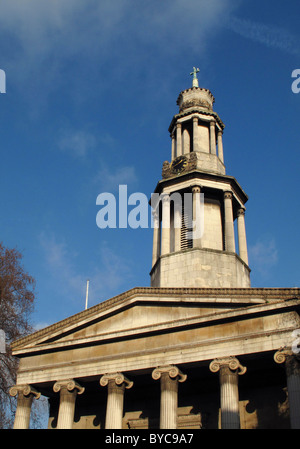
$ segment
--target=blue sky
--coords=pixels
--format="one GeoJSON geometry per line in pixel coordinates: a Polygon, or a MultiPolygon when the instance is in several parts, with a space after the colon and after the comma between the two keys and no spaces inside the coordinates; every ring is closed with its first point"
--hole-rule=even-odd
{"type": "Polygon", "coordinates": [[[168,127],[174,114],[178,112],[176,102],[179,92],[191,86],[190,70],[195,66],[200,68],[199,85],[211,90],[216,100],[214,107],[226,126],[223,138],[227,174],[234,176],[249,196],[245,214],[252,287],[294,287],[300,285],[299,250],[299,133],[300,95],[292,92],[292,71],[300,68],[299,1],[259,0],[100,0],[2,0],[0,19],[0,68],[6,72],[6,94],[0,94],[1,163],[0,168],[0,239],[7,247],[16,247],[22,252],[25,269],[36,279],[36,305],[33,320],[37,327],[48,325],[85,309],[86,280],[90,279],[89,300],[90,306],[136,286],[149,286],[152,248],[152,229],[99,229],[96,225],[96,197],[102,192],[118,193],[118,184],[128,184],[128,193],[142,192],[150,196],[160,178],[163,161],[170,160],[171,144],[168,127]]]}

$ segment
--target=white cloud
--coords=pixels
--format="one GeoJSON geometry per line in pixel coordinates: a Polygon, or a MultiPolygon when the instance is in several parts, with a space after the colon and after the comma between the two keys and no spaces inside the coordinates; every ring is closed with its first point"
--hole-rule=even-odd
{"type": "MultiPolygon", "coordinates": [[[[98,253],[98,260],[90,272],[88,266],[82,270],[81,260],[80,255],[68,247],[66,243],[61,239],[60,240],[52,233],[42,232],[39,237],[40,244],[44,252],[44,256],[48,272],[55,290],[59,296],[64,295],[67,301],[74,301],[84,307],[86,291],[87,279],[89,279],[89,306],[109,298],[112,294],[116,294],[116,290],[122,287],[125,279],[127,281],[133,278],[133,273],[130,264],[115,252],[107,243],[103,242],[98,253]]],[[[42,322],[39,326],[43,326],[42,322]]]]}
{"type": "Polygon", "coordinates": [[[278,252],[275,241],[271,239],[258,240],[254,245],[249,247],[249,254],[250,266],[264,277],[269,275],[273,267],[277,264],[278,260],[278,252]]]}
{"type": "Polygon", "coordinates": [[[119,83],[124,81],[124,74],[130,73],[134,76],[150,73],[153,69],[149,61],[148,49],[155,52],[157,61],[161,55],[176,55],[180,52],[196,48],[199,55],[205,50],[209,38],[215,35],[223,18],[239,4],[239,0],[167,0],[161,1],[129,0],[1,0],[1,11],[0,20],[2,56],[5,56],[9,80],[14,82],[20,90],[33,92],[41,85],[45,96],[64,83],[67,77],[72,80],[74,97],[79,93],[83,78],[77,75],[76,70],[101,72],[101,84],[106,83],[107,76],[119,83]],[[4,42],[9,42],[9,49],[2,48],[4,42]]]}
{"type": "Polygon", "coordinates": [[[87,156],[88,153],[95,148],[96,143],[96,139],[94,135],[86,131],[80,130],[76,130],[74,131],[68,131],[64,132],[58,142],[58,145],[61,150],[65,151],[74,156],[82,158],[87,156]]]}
{"type": "Polygon", "coordinates": [[[268,47],[272,47],[294,55],[299,55],[300,41],[299,37],[295,36],[285,29],[273,26],[273,25],[261,23],[239,18],[231,15],[225,25],[231,30],[240,35],[251,40],[258,42],[268,47]]]}
{"type": "Polygon", "coordinates": [[[100,194],[102,191],[111,192],[116,191],[119,185],[128,185],[132,187],[135,185],[138,179],[134,166],[126,166],[122,167],[118,167],[113,170],[103,166],[96,176],[94,181],[97,185],[101,191],[100,194]]]}

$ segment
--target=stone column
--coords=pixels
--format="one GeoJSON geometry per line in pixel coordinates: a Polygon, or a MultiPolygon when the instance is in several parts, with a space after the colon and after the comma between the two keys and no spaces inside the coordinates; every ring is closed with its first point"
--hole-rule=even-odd
{"type": "Polygon", "coordinates": [[[152,261],[152,267],[154,266],[160,255],[160,224],[159,215],[159,211],[158,209],[152,212],[153,216],[153,242],[152,261]]]}
{"type": "Polygon", "coordinates": [[[222,131],[220,130],[218,130],[217,139],[218,137],[218,156],[220,160],[224,163],[223,146],[222,137],[222,131]]]}
{"type": "Polygon", "coordinates": [[[176,155],[177,157],[181,155],[182,155],[182,124],[177,122],[176,127],[176,155]]]}
{"type": "Polygon", "coordinates": [[[17,407],[15,415],[14,425],[14,429],[29,429],[30,421],[31,405],[32,407],[33,398],[38,399],[41,395],[41,393],[37,392],[34,388],[27,384],[25,385],[16,385],[10,388],[9,393],[12,397],[17,396],[17,407]]]}
{"type": "Polygon", "coordinates": [[[210,121],[210,153],[216,155],[216,139],[215,124],[215,120],[211,120],[213,121],[210,121]]]}
{"type": "Polygon", "coordinates": [[[162,225],[161,236],[161,255],[168,254],[170,253],[170,196],[167,194],[163,194],[162,197],[162,220],[161,227],[162,225]]]}
{"type": "Polygon", "coordinates": [[[201,248],[201,245],[202,229],[203,225],[202,221],[200,203],[200,194],[201,190],[200,186],[194,186],[193,188],[192,186],[193,200],[193,247],[201,248]]]}
{"type": "Polygon", "coordinates": [[[198,117],[193,117],[193,151],[199,151],[199,141],[198,124],[198,117]]]}
{"type": "Polygon", "coordinates": [[[239,254],[240,258],[248,265],[248,259],[247,242],[246,238],[245,219],[245,210],[244,208],[240,208],[237,212],[237,220],[238,234],[239,254]]]}
{"type": "Polygon", "coordinates": [[[229,191],[225,192],[224,193],[224,202],[225,224],[225,250],[231,252],[235,252],[235,247],[234,226],[233,213],[232,200],[233,194],[229,191]]]}
{"type": "Polygon", "coordinates": [[[85,389],[72,379],[65,379],[67,380],[57,381],[53,387],[53,391],[57,393],[60,392],[60,401],[59,408],[57,425],[57,429],[72,429],[74,420],[75,405],[77,394],[82,394],[85,389]]]}
{"type": "Polygon", "coordinates": [[[287,379],[288,396],[290,411],[290,421],[291,429],[300,429],[300,362],[299,355],[297,355],[290,350],[286,349],[283,349],[276,352],[274,356],[274,360],[278,363],[285,363],[285,367],[287,379]]]}
{"type": "Polygon", "coordinates": [[[122,429],[123,408],[124,400],[124,394],[125,388],[128,389],[133,386],[133,382],[128,380],[122,373],[114,373],[112,374],[106,374],[101,377],[100,382],[100,386],[108,386],[107,406],[106,413],[105,429],[122,429]]]}
{"type": "Polygon", "coordinates": [[[221,423],[221,429],[240,429],[239,403],[238,380],[238,375],[242,375],[246,372],[246,368],[241,365],[235,357],[229,357],[227,358],[216,359],[211,362],[209,367],[212,372],[219,372],[220,386],[221,423]]]}
{"type": "Polygon", "coordinates": [[[172,132],[171,139],[172,139],[171,156],[171,160],[175,159],[176,157],[176,144],[174,132],[172,132]]]}
{"type": "Polygon", "coordinates": [[[177,429],[177,419],[178,397],[178,382],[183,382],[186,380],[187,376],[182,373],[176,366],[163,366],[155,369],[152,373],[152,377],[156,380],[161,379],[160,383],[161,387],[160,410],[160,429],[177,429]]]}

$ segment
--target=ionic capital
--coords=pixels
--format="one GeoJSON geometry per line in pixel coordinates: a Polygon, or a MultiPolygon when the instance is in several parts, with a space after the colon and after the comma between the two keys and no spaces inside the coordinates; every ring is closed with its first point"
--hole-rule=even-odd
{"type": "Polygon", "coordinates": [[[57,393],[61,391],[62,389],[66,389],[70,392],[72,392],[76,389],[78,394],[82,394],[85,390],[85,388],[78,384],[75,380],[71,379],[67,379],[65,380],[57,381],[53,386],[53,391],[57,393]]]}
{"type": "Polygon", "coordinates": [[[109,373],[103,375],[100,380],[100,385],[103,386],[107,386],[109,382],[109,381],[113,380],[115,384],[115,385],[120,386],[124,384],[126,389],[130,389],[133,385],[133,382],[131,381],[127,378],[121,373],[109,373]]]}
{"type": "Polygon", "coordinates": [[[161,199],[162,203],[170,203],[170,195],[168,193],[164,193],[162,194],[161,195],[161,199]]]}
{"type": "Polygon", "coordinates": [[[41,395],[41,393],[39,392],[34,388],[30,385],[26,384],[22,385],[14,385],[14,386],[10,388],[9,392],[10,396],[14,397],[21,393],[23,396],[28,397],[31,395],[35,397],[35,399],[39,399],[41,395]]]}
{"type": "Polygon", "coordinates": [[[192,193],[200,193],[201,191],[201,187],[199,186],[193,186],[192,189],[192,193]]]}
{"type": "Polygon", "coordinates": [[[274,360],[276,363],[281,364],[285,362],[292,357],[293,358],[296,360],[300,361],[300,354],[296,353],[292,350],[292,348],[285,347],[281,347],[274,355],[274,360]]]}
{"type": "Polygon", "coordinates": [[[237,370],[238,374],[241,375],[245,374],[247,368],[241,365],[238,359],[234,357],[228,357],[224,358],[219,358],[214,360],[210,363],[209,368],[211,371],[215,373],[219,371],[223,366],[227,366],[230,370],[235,371],[237,370]]]}
{"type": "Polygon", "coordinates": [[[243,208],[241,208],[237,210],[237,216],[245,215],[245,209],[243,208]]]}
{"type": "Polygon", "coordinates": [[[152,377],[155,381],[161,378],[162,374],[167,373],[168,373],[169,377],[173,379],[177,378],[178,382],[183,382],[187,379],[187,375],[183,374],[178,367],[177,367],[173,365],[167,365],[169,366],[165,366],[157,367],[152,373],[152,377]]]}
{"type": "Polygon", "coordinates": [[[224,194],[224,199],[232,199],[233,196],[231,191],[225,191],[224,194]]]}

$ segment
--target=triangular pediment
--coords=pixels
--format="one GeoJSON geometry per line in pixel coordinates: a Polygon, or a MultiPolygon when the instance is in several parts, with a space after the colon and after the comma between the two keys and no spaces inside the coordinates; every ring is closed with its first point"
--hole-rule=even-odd
{"type": "Polygon", "coordinates": [[[86,346],[119,340],[123,340],[160,333],[164,333],[195,326],[212,326],[217,322],[243,319],[248,313],[261,313],[278,303],[281,308],[283,300],[295,298],[294,289],[217,289],[183,288],[135,288],[48,327],[38,331],[13,343],[12,348],[14,354],[20,356],[31,353],[58,350],[81,346],[86,346]]]}

